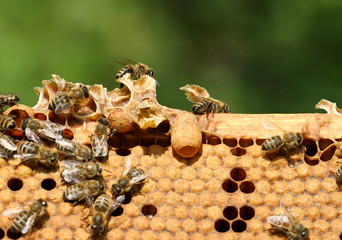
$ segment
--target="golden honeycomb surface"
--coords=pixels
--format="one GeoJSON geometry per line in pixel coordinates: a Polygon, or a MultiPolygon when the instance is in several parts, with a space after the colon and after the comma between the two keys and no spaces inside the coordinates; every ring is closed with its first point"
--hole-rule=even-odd
{"type": "MultiPolygon", "coordinates": [[[[109,187],[121,176],[126,161],[129,157],[134,165],[141,168],[150,176],[142,188],[142,194],[132,196],[113,213],[108,224],[108,232],[105,239],[173,239],[177,240],[186,239],[197,240],[244,239],[286,239],[285,234],[274,234],[268,231],[271,226],[266,220],[270,215],[281,213],[284,209],[283,205],[288,205],[298,219],[310,229],[310,240],[329,239],[334,240],[342,239],[342,196],[341,187],[336,183],[335,172],[340,164],[341,150],[342,116],[335,114],[270,114],[260,115],[238,114],[217,114],[213,117],[209,116],[190,117],[186,112],[179,111],[177,116],[161,121],[156,130],[136,128],[132,131],[130,126],[109,139],[110,150],[108,158],[99,162],[106,171],[102,173],[109,187]],[[273,122],[286,131],[304,132],[304,147],[289,156],[290,165],[285,156],[266,153],[260,149],[263,141],[272,136],[282,134],[280,129],[267,129],[262,125],[266,122],[273,122]],[[195,145],[186,150],[182,158],[176,148],[172,134],[180,134],[195,145]],[[198,122],[198,126],[183,128],[194,121],[198,122]],[[187,158],[187,151],[197,151],[193,156],[187,158]]],[[[90,210],[81,203],[74,205],[63,200],[63,193],[68,185],[62,184],[60,176],[62,165],[55,172],[43,168],[33,169],[25,165],[19,165],[20,159],[0,159],[0,212],[13,207],[26,206],[35,199],[42,198],[48,201],[47,217],[20,239],[73,240],[89,239],[91,232],[88,226],[89,219],[84,220],[90,210]]],[[[16,121],[19,126],[22,119],[30,116],[65,123],[75,139],[83,139],[84,144],[89,144],[86,139],[92,132],[96,123],[96,118],[87,118],[87,128],[82,128],[83,122],[76,118],[64,119],[41,109],[28,108],[22,104],[8,109],[5,114],[17,115],[16,121]],[[80,131],[83,131],[83,136],[77,137],[80,131]]],[[[17,239],[8,233],[13,219],[0,214],[0,239],[17,239]]],[[[175,114],[172,109],[164,108],[164,116],[175,114]]],[[[21,138],[19,132],[17,138],[21,138]]]]}

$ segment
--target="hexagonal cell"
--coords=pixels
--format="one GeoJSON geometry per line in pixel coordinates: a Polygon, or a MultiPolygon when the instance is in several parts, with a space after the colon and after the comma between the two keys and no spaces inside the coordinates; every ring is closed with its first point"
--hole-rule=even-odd
{"type": "Polygon", "coordinates": [[[73,132],[69,129],[64,129],[63,132],[63,138],[67,138],[67,139],[71,140],[75,137],[74,136],[73,132]]]}
{"type": "Polygon", "coordinates": [[[4,230],[0,228],[0,239],[3,239],[5,235],[5,234],[4,230]]]}
{"type": "MultiPolygon", "coordinates": [[[[54,111],[50,111],[48,116],[49,120],[49,121],[60,124],[64,126],[66,122],[66,119],[65,114],[55,114],[55,112],[54,111]]],[[[69,126],[71,126],[73,125],[70,125],[69,118],[68,121],[69,126]]]]}
{"type": "Polygon", "coordinates": [[[141,145],[147,147],[155,144],[156,141],[154,137],[150,136],[152,137],[143,137],[139,139],[139,145],[141,145]]]}
{"type": "Polygon", "coordinates": [[[20,179],[16,178],[12,178],[7,182],[7,186],[13,191],[16,191],[20,190],[23,186],[23,181],[20,179]]]}
{"type": "Polygon", "coordinates": [[[241,183],[240,186],[239,185],[241,191],[248,194],[254,192],[255,188],[255,184],[254,186],[253,182],[249,181],[245,181],[241,183]]]}
{"type": "Polygon", "coordinates": [[[221,139],[219,137],[212,135],[213,136],[208,136],[207,139],[207,143],[211,145],[216,145],[221,144],[221,139]]]}
{"type": "Polygon", "coordinates": [[[335,153],[336,149],[336,145],[331,145],[325,149],[321,154],[320,156],[320,160],[324,161],[328,161],[331,160],[331,159],[335,153]]]}
{"type": "Polygon", "coordinates": [[[239,145],[244,148],[248,147],[253,145],[254,143],[253,139],[249,138],[241,138],[239,141],[239,145]]]}
{"type": "Polygon", "coordinates": [[[245,207],[240,208],[239,213],[240,213],[240,217],[244,220],[248,220],[252,219],[255,215],[255,210],[251,207],[247,206],[243,206],[245,207]]]}
{"type": "Polygon", "coordinates": [[[156,141],[156,144],[163,147],[167,147],[171,146],[171,138],[167,136],[162,136],[164,137],[158,137],[156,141]]]}
{"type": "Polygon", "coordinates": [[[161,122],[158,126],[157,125],[156,132],[163,133],[168,133],[170,130],[170,125],[169,121],[165,121],[161,122]]]}
{"type": "Polygon", "coordinates": [[[311,157],[316,155],[317,153],[317,146],[316,142],[312,139],[304,139],[303,142],[303,144],[306,148],[306,153],[304,153],[308,156],[312,156],[311,157]]]}
{"type": "Polygon", "coordinates": [[[115,136],[109,137],[108,141],[108,145],[115,148],[119,148],[123,146],[123,138],[120,134],[120,136],[116,134],[115,136]]]}
{"type": "Polygon", "coordinates": [[[233,220],[237,218],[238,216],[238,210],[233,206],[230,206],[226,207],[223,211],[223,213],[224,217],[228,219],[229,220],[233,220]]]}
{"type": "Polygon", "coordinates": [[[148,205],[144,205],[141,210],[141,211],[144,216],[151,217],[155,216],[157,212],[157,208],[154,205],[150,204],[148,205]]]}
{"type": "Polygon", "coordinates": [[[8,230],[7,231],[7,237],[11,239],[18,239],[23,235],[20,233],[13,233],[10,229],[8,230]]]}
{"type": "Polygon", "coordinates": [[[318,141],[318,145],[320,150],[322,151],[323,150],[329,146],[334,143],[334,141],[328,138],[320,138],[318,141]]]}
{"type": "Polygon", "coordinates": [[[235,220],[232,224],[232,230],[235,232],[243,232],[247,229],[247,225],[244,221],[240,220],[235,220]]]}
{"type": "Polygon", "coordinates": [[[219,232],[225,232],[229,231],[230,227],[230,226],[229,222],[223,219],[220,219],[216,221],[214,225],[216,231],[219,232]]]}
{"type": "Polygon", "coordinates": [[[237,192],[238,187],[237,183],[236,183],[230,179],[226,179],[222,184],[222,189],[223,187],[224,191],[231,193],[235,192],[236,190],[237,192]]]}
{"type": "Polygon", "coordinates": [[[223,143],[229,147],[234,148],[232,147],[236,147],[238,142],[236,138],[224,138],[223,141],[223,143]]]}
{"type": "Polygon", "coordinates": [[[112,215],[113,217],[122,215],[124,210],[123,209],[121,206],[119,207],[111,213],[111,217],[112,215]]]}
{"type": "Polygon", "coordinates": [[[268,139],[256,139],[255,143],[260,146],[268,139]]]}
{"type": "Polygon", "coordinates": [[[236,181],[241,181],[245,179],[246,177],[246,173],[244,169],[240,168],[233,168],[230,173],[232,179],[236,181]]]}
{"type": "Polygon", "coordinates": [[[45,114],[41,113],[35,113],[34,116],[34,118],[41,120],[46,120],[47,118],[47,116],[45,114]]]}
{"type": "Polygon", "coordinates": [[[236,156],[242,156],[246,154],[246,150],[242,148],[238,147],[231,149],[231,153],[236,156]]]}
{"type": "Polygon", "coordinates": [[[319,159],[315,158],[309,157],[305,155],[304,158],[305,163],[309,165],[314,166],[318,164],[319,163],[319,159]]]}
{"type": "Polygon", "coordinates": [[[46,179],[44,179],[41,183],[41,187],[46,190],[49,191],[55,188],[56,186],[56,181],[54,179],[48,178],[46,179]]]}
{"type": "Polygon", "coordinates": [[[124,146],[127,148],[132,148],[138,145],[139,143],[139,139],[135,136],[131,134],[126,134],[122,136],[124,139],[124,146]]]}
{"type": "Polygon", "coordinates": [[[125,148],[120,148],[115,150],[116,154],[117,154],[121,156],[127,156],[131,154],[131,151],[129,149],[125,148]]]}

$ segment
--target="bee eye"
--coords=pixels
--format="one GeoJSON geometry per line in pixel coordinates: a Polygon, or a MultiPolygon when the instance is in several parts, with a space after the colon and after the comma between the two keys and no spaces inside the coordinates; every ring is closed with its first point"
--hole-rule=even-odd
{"type": "Polygon", "coordinates": [[[22,126],[22,130],[25,130],[27,125],[28,119],[24,119],[22,126]]]}
{"type": "Polygon", "coordinates": [[[95,230],[97,228],[96,225],[92,225],[91,228],[91,229],[95,230]]]}
{"type": "Polygon", "coordinates": [[[84,93],[85,98],[88,98],[89,97],[89,93],[87,87],[84,86],[83,88],[82,86],[82,90],[84,93]]]}
{"type": "Polygon", "coordinates": [[[98,171],[98,173],[101,173],[102,172],[102,168],[99,168],[98,171]]]}
{"type": "Polygon", "coordinates": [[[104,190],[104,185],[101,184],[99,188],[101,189],[99,190],[104,190]]]}
{"type": "Polygon", "coordinates": [[[16,126],[15,122],[13,122],[9,124],[9,129],[14,129],[16,126]]]}

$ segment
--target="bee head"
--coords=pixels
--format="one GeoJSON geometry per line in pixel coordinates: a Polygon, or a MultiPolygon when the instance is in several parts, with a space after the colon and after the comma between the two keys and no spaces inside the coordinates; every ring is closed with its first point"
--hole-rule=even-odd
{"type": "Polygon", "coordinates": [[[102,172],[102,170],[101,166],[98,165],[97,168],[97,173],[100,175],[102,172]]]}
{"type": "Polygon", "coordinates": [[[26,119],[28,118],[24,119],[21,127],[24,132],[26,128],[28,123],[28,119],[26,119]]]}
{"type": "Polygon", "coordinates": [[[13,120],[13,122],[11,122],[8,126],[9,129],[15,129],[16,128],[16,124],[13,120]]]}
{"type": "Polygon", "coordinates": [[[83,157],[84,161],[88,162],[92,160],[93,157],[92,152],[87,146],[82,146],[80,150],[80,155],[83,157]]]}
{"type": "Polygon", "coordinates": [[[98,122],[102,124],[107,126],[108,124],[109,126],[109,121],[105,116],[101,116],[98,120],[98,122]]]}
{"type": "Polygon", "coordinates": [[[310,229],[306,228],[301,232],[301,236],[303,239],[307,239],[309,236],[309,230],[310,229]]]}
{"type": "Polygon", "coordinates": [[[53,152],[51,157],[49,161],[49,165],[53,166],[57,164],[57,157],[58,159],[57,153],[53,152]]]}
{"type": "Polygon", "coordinates": [[[297,133],[296,136],[298,144],[301,145],[303,141],[303,136],[299,133],[297,133]]]}
{"type": "Polygon", "coordinates": [[[89,92],[87,87],[85,85],[84,87],[83,85],[82,90],[84,94],[84,97],[87,98],[89,97],[89,92]]]}
{"type": "Polygon", "coordinates": [[[38,201],[43,207],[47,207],[47,202],[46,201],[42,199],[38,199],[38,201]]]}
{"type": "Polygon", "coordinates": [[[155,71],[151,68],[149,68],[146,73],[146,75],[148,75],[152,77],[154,77],[155,73],[155,71]]]}
{"type": "Polygon", "coordinates": [[[112,193],[114,196],[119,195],[124,191],[116,184],[113,184],[112,187],[112,193]]]}
{"type": "Polygon", "coordinates": [[[227,104],[224,104],[223,111],[224,113],[228,113],[229,112],[229,108],[227,104]]]}
{"type": "Polygon", "coordinates": [[[16,95],[15,94],[14,101],[16,102],[20,101],[20,98],[16,95]]]}

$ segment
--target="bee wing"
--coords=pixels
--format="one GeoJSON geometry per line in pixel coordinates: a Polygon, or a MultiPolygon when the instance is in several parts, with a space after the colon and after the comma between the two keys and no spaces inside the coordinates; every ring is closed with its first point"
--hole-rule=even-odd
{"type": "Polygon", "coordinates": [[[44,126],[43,128],[38,130],[38,132],[42,133],[44,135],[53,139],[61,139],[62,137],[61,131],[65,129],[65,127],[59,124],[48,121],[41,121],[41,122],[44,126]]]}
{"type": "Polygon", "coordinates": [[[262,124],[265,129],[269,130],[273,130],[278,129],[282,131],[284,133],[285,133],[287,132],[276,124],[265,120],[262,120],[262,124]]]}
{"type": "Polygon", "coordinates": [[[124,170],[122,174],[122,176],[127,174],[128,172],[132,167],[131,168],[131,163],[132,155],[134,154],[130,155],[125,164],[124,170]]]}
{"type": "Polygon", "coordinates": [[[85,196],[85,202],[86,202],[88,206],[92,206],[94,201],[94,198],[92,197],[90,189],[86,188],[85,188],[84,192],[85,196]]]}
{"type": "Polygon", "coordinates": [[[68,109],[73,105],[72,101],[67,101],[69,102],[59,102],[56,107],[55,109],[55,113],[58,114],[66,112],[68,112],[68,109]]]}
{"type": "Polygon", "coordinates": [[[68,140],[61,138],[63,139],[56,139],[56,141],[55,142],[64,148],[70,151],[75,152],[76,152],[77,148],[74,142],[68,140]]]}
{"type": "Polygon", "coordinates": [[[197,102],[207,98],[210,98],[210,96],[206,89],[203,88],[197,85],[189,85],[189,84],[180,88],[180,90],[184,90],[187,97],[189,101],[196,103],[197,102]]]}
{"type": "Polygon", "coordinates": [[[267,221],[271,224],[277,227],[282,228],[288,228],[289,225],[291,225],[291,220],[287,215],[281,214],[277,214],[279,215],[273,215],[267,218],[267,221]]]}
{"type": "Polygon", "coordinates": [[[97,157],[101,155],[102,156],[106,156],[108,153],[108,147],[107,136],[105,135],[100,136],[102,137],[93,137],[92,141],[93,139],[94,146],[92,146],[92,148],[94,152],[94,156],[97,157]]]}
{"type": "Polygon", "coordinates": [[[39,144],[43,144],[38,135],[33,131],[29,128],[26,128],[25,131],[25,133],[28,139],[33,141],[39,144]]]}
{"type": "Polygon", "coordinates": [[[34,154],[25,153],[21,154],[16,154],[12,157],[24,160],[33,159],[39,159],[40,157],[41,156],[34,154]]]}
{"type": "Polygon", "coordinates": [[[130,182],[132,184],[138,183],[138,182],[142,181],[148,177],[150,175],[144,174],[142,175],[140,175],[132,178],[130,182]]]}
{"type": "Polygon", "coordinates": [[[116,197],[113,202],[113,203],[108,212],[108,214],[110,214],[118,208],[119,208],[121,204],[125,201],[125,195],[121,195],[117,197],[116,197]]]}
{"type": "Polygon", "coordinates": [[[81,174],[80,173],[80,168],[82,164],[81,162],[73,160],[64,160],[60,162],[64,162],[62,164],[65,168],[61,173],[62,176],[65,181],[71,183],[75,183],[79,181],[81,181],[85,179],[83,175],[81,174]],[[72,162],[70,163],[67,162],[72,162]]]}
{"type": "Polygon", "coordinates": [[[22,234],[26,234],[31,228],[33,225],[36,218],[38,214],[39,213],[35,213],[31,215],[28,219],[26,223],[24,228],[23,228],[21,232],[22,234]]]}
{"type": "Polygon", "coordinates": [[[43,124],[45,129],[49,129],[51,131],[60,131],[65,129],[65,126],[64,126],[60,124],[49,121],[41,121],[41,124],[43,124]]]}
{"type": "Polygon", "coordinates": [[[126,58],[120,58],[116,60],[115,61],[115,62],[121,65],[134,65],[138,63],[134,61],[126,58]]]}
{"type": "MultiPolygon", "coordinates": [[[[65,195],[67,199],[71,201],[75,200],[79,200],[80,199],[84,196],[85,192],[84,190],[80,191],[69,191],[69,193],[65,195]]],[[[64,192],[67,193],[67,191],[64,192]]]]}
{"type": "Polygon", "coordinates": [[[81,168],[83,164],[82,162],[74,160],[63,160],[59,162],[64,166],[64,167],[69,169],[70,167],[70,169],[75,168],[81,168]]]}
{"type": "Polygon", "coordinates": [[[15,208],[10,208],[3,211],[2,215],[13,218],[20,213],[23,209],[22,207],[13,207],[15,208]]]}
{"type": "Polygon", "coordinates": [[[13,142],[13,140],[12,142],[10,136],[9,139],[4,138],[0,138],[0,145],[7,149],[12,150],[10,151],[15,151],[17,150],[16,146],[13,142]]]}

